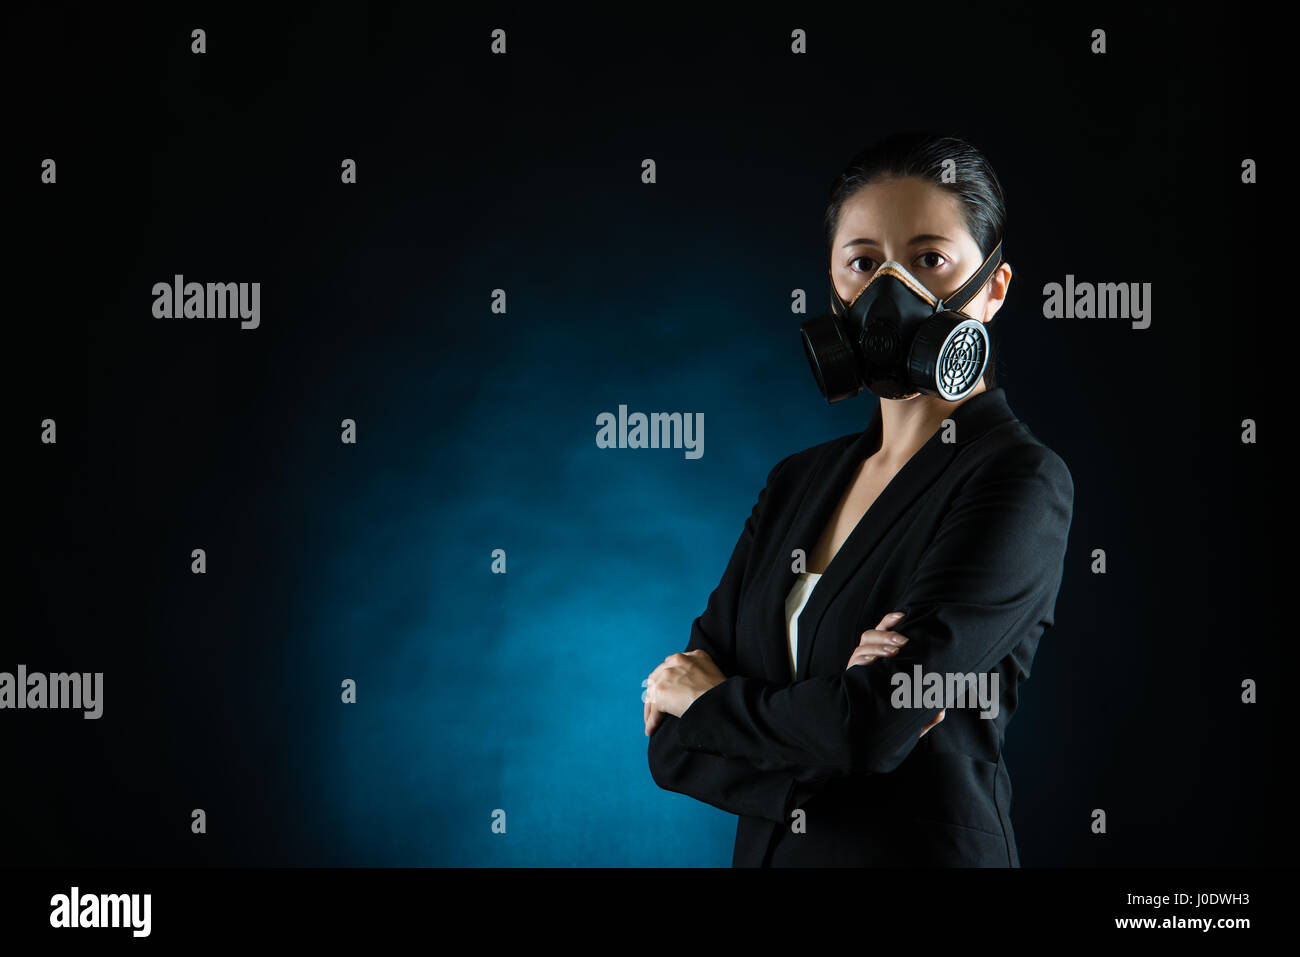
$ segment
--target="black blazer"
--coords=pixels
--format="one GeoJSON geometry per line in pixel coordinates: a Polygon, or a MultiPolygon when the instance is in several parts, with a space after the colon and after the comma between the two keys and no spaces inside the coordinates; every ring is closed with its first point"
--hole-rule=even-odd
{"type": "Polygon", "coordinates": [[[953,410],[954,442],[938,430],[890,481],[830,562],[799,617],[797,673],[792,682],[784,603],[796,575],[794,552],[810,554],[862,460],[880,448],[881,422],[878,406],[868,428],[793,454],[774,466],[704,613],[694,621],[687,650],[705,649],[728,679],[698,698],[680,718],[666,715],[648,742],[650,772],[658,785],[739,815],[733,866],[1020,866],[1010,817],[1011,787],[1001,745],[1041,635],[1052,625],[1073,508],[1073,481],[1064,462],[1015,417],[1000,386],[975,395],[953,410]],[[925,672],[998,674],[1000,705],[996,719],[981,718],[979,705],[948,709],[945,720],[918,739],[940,708],[894,708],[892,677],[919,664],[925,672]],[[845,670],[862,633],[894,610],[907,613],[892,629],[910,638],[896,656],[845,670]]]}

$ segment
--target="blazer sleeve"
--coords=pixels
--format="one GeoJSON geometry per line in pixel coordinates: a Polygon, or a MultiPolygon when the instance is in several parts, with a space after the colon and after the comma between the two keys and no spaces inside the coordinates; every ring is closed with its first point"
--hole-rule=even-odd
{"type": "MultiPolygon", "coordinates": [[[[648,747],[648,760],[652,776],[658,787],[690,796],[728,812],[785,823],[791,794],[799,779],[797,773],[781,770],[761,770],[742,758],[685,749],[679,735],[680,718],[663,714],[661,723],[651,735],[648,747]]],[[[739,597],[755,532],[761,520],[770,487],[790,456],[774,465],[744,527],[719,585],[711,594],[704,613],[694,620],[686,651],[701,649],[707,652],[725,676],[736,674],[736,625],[739,597]]]]}
{"type": "Polygon", "coordinates": [[[911,675],[917,663],[925,673],[978,673],[990,670],[1034,628],[1050,626],[1061,579],[1073,504],[1073,481],[1063,461],[1045,445],[1025,444],[992,457],[972,473],[954,499],[894,609],[906,615],[892,628],[910,639],[895,657],[847,669],[837,677],[815,676],[784,687],[758,678],[733,676],[698,697],[681,716],[677,734],[686,749],[750,762],[759,769],[827,779],[852,774],[890,772],[900,765],[917,743],[922,728],[940,712],[938,708],[895,708],[891,703],[895,674],[911,675]]]}

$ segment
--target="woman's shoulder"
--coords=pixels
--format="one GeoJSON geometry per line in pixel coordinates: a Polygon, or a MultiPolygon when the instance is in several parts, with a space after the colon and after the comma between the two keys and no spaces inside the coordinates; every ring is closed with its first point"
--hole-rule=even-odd
{"type": "Polygon", "coordinates": [[[968,468],[987,478],[1007,478],[1013,476],[1034,477],[1041,480],[1071,499],[1073,495],[1073,478],[1065,461],[1056,451],[1032,431],[1024,421],[1015,419],[999,427],[991,430],[972,443],[967,450],[969,458],[968,468]]]}
{"type": "Polygon", "coordinates": [[[800,476],[808,476],[821,463],[828,459],[835,459],[861,436],[862,432],[852,432],[794,452],[779,460],[769,471],[768,480],[769,486],[778,480],[783,481],[797,480],[800,476]]]}

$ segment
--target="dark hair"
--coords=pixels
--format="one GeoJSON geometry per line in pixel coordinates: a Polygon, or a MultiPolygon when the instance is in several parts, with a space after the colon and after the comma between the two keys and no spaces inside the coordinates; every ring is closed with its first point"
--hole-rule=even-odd
{"type": "MultiPolygon", "coordinates": [[[[909,131],[890,135],[859,152],[839,175],[832,185],[824,219],[826,250],[829,259],[844,201],[862,188],[880,179],[909,176],[926,180],[956,196],[961,202],[965,226],[984,258],[1003,237],[1006,216],[1003,190],[994,170],[984,155],[972,145],[958,137],[923,131],[909,131]],[[944,165],[950,159],[954,165],[955,182],[943,182],[944,165]]],[[[990,353],[984,376],[986,388],[996,387],[995,367],[996,353],[995,318],[986,325],[990,340],[990,353]]]]}

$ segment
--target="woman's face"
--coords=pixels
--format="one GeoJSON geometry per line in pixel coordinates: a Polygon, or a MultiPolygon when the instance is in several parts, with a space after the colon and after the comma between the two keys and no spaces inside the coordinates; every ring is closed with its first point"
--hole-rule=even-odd
{"type": "MultiPolygon", "coordinates": [[[[838,294],[848,304],[886,260],[899,262],[934,294],[944,298],[957,290],[982,264],[984,257],[965,227],[959,199],[943,189],[921,179],[906,177],[879,180],[857,191],[843,202],[831,254],[831,274],[838,294]]],[[[1002,305],[1011,277],[1011,267],[1004,262],[983,289],[961,311],[966,315],[988,322],[1002,305]]]]}

